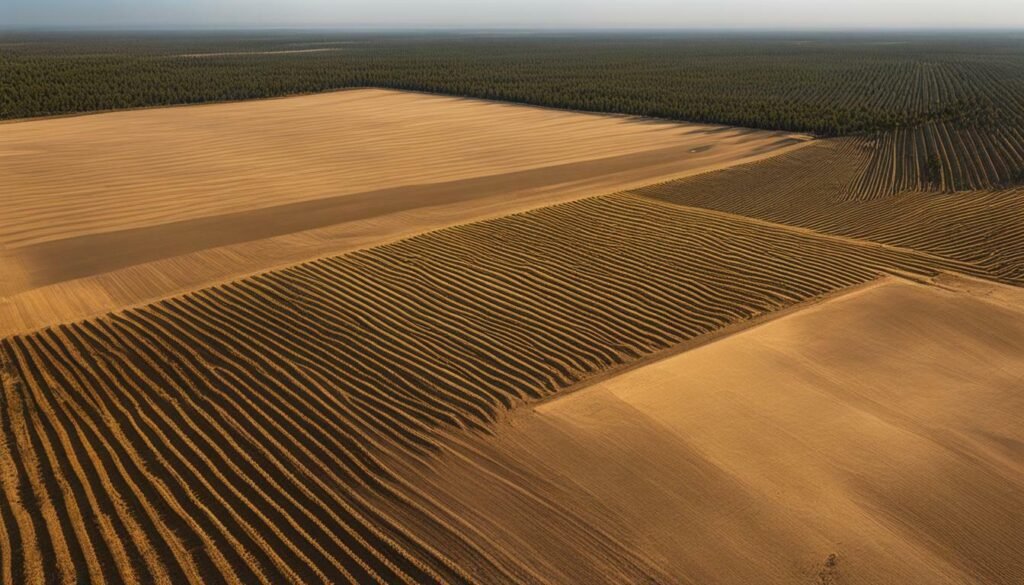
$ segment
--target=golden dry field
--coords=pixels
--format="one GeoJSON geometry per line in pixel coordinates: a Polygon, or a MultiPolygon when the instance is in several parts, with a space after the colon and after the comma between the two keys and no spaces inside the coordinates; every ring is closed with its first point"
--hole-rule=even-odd
{"type": "Polygon", "coordinates": [[[267,101],[145,110],[0,125],[0,173],[15,178],[0,232],[6,296],[0,310],[0,582],[57,583],[811,583],[1020,583],[1024,516],[1024,399],[1024,248],[1019,191],[905,192],[890,171],[879,171],[862,139],[813,139],[788,134],[582,114],[394,91],[362,90],[267,101]]]}
{"type": "Polygon", "coordinates": [[[381,243],[445,226],[630,187],[757,158],[802,145],[805,138],[789,134],[558,111],[458,98],[378,90],[353,90],[283,99],[123,112],[2,124],[0,135],[0,170],[5,190],[0,206],[0,297],[1,335],[95,315],[291,263],[381,243]]]}
{"type": "MultiPolygon", "coordinates": [[[[599,524],[675,576],[673,583],[1015,583],[1024,572],[1024,562],[1014,553],[1024,547],[1024,483],[1020,455],[1024,432],[1019,422],[1024,359],[1018,342],[1024,334],[1024,293],[996,285],[986,289],[1010,298],[981,300],[973,294],[981,284],[947,279],[941,288],[890,278],[715,342],[606,380],[524,412],[485,443],[489,453],[509,467],[539,474],[560,489],[545,492],[562,506],[603,511],[599,524]]],[[[468,460],[451,458],[429,479],[442,487],[435,490],[476,505],[492,490],[462,487],[466,475],[486,486],[493,483],[468,460]]],[[[528,535],[529,526],[515,518],[526,510],[480,505],[486,513],[496,509],[504,527],[513,527],[507,542],[528,535]]]]}

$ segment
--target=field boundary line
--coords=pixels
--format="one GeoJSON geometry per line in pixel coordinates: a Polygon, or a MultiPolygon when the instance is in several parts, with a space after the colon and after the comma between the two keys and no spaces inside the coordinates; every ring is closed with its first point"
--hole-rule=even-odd
{"type": "Polygon", "coordinates": [[[628,372],[633,371],[759,327],[825,303],[882,286],[889,282],[904,281],[923,286],[934,286],[921,280],[889,273],[883,273],[874,279],[836,290],[772,311],[761,313],[751,318],[729,324],[694,338],[683,341],[661,350],[645,354],[634,360],[612,368],[580,381],[555,393],[508,410],[500,415],[498,422],[506,422],[524,414],[531,414],[539,407],[579,392],[628,372]]]}
{"type": "Polygon", "coordinates": [[[641,198],[663,206],[683,208],[701,214],[789,231],[808,236],[855,246],[902,253],[940,263],[974,268],[983,273],[987,273],[982,267],[956,259],[939,256],[920,250],[869,240],[818,231],[810,228],[775,222],[749,216],[701,207],[672,203],[644,195],[630,190],[622,193],[622,195],[641,198]]]}

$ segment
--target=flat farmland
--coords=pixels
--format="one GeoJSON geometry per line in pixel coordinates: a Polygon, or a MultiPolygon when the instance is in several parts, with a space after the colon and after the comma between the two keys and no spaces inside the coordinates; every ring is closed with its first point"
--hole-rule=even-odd
{"type": "Polygon", "coordinates": [[[0,259],[4,276],[0,287],[3,334],[92,315],[289,263],[385,242],[444,226],[631,187],[764,157],[803,145],[804,137],[792,134],[568,112],[451,97],[368,89],[262,101],[142,110],[4,124],[0,138],[0,175],[6,178],[0,208],[0,259]]]}
{"type": "Polygon", "coordinates": [[[0,340],[0,484],[1,544],[10,551],[0,569],[12,581],[305,582],[673,582],[662,563],[615,536],[604,516],[547,495],[545,475],[518,476],[513,466],[487,472],[509,495],[487,509],[421,479],[446,453],[457,458],[517,409],[663,352],[676,351],[710,335],[898,272],[926,281],[960,265],[922,254],[830,238],[751,220],[624,194],[584,199],[490,220],[447,228],[378,247],[303,263],[140,307],[0,340]],[[510,531],[491,517],[514,504],[529,518],[547,519],[519,538],[521,548],[500,536],[510,531]]]}
{"type": "Polygon", "coordinates": [[[559,519],[532,519],[527,502],[489,475],[500,469],[505,477],[544,478],[529,482],[558,510],[583,510],[595,526],[671,575],[671,583],[848,583],[1015,584],[1024,574],[1024,561],[1015,553],[1024,547],[1024,467],[1021,462],[1024,362],[1018,341],[1024,336],[1024,294],[1016,288],[951,278],[930,287],[895,278],[878,281],[672,357],[618,375],[519,413],[460,457],[448,456],[418,482],[459,503],[505,543],[528,542],[532,533],[546,534],[549,547],[572,537],[559,519]]]}
{"type": "MultiPolygon", "coordinates": [[[[212,214],[93,233],[83,218],[78,236],[7,243],[11,262],[92,267],[91,276],[55,280],[9,297],[0,363],[0,580],[37,582],[739,583],[750,582],[872,583],[890,576],[939,583],[1013,583],[1018,576],[1020,457],[1021,296],[1016,280],[1019,242],[1013,191],[847,198],[866,168],[854,142],[669,125],[682,144],[468,179],[285,202],[247,210],[211,200],[212,214]],[[736,160],[694,162],[720,146],[688,142],[697,136],[748,144],[736,160]],[[997,238],[958,239],[962,225],[1006,225],[997,238]],[[141,262],[109,270],[97,250],[141,262]],[[896,230],[898,213],[931,218],[896,230]],[[584,197],[616,176],[617,193],[584,197]],[[58,324],[25,332],[34,314],[58,324]],[[663,168],[667,181],[640,189],[653,176],[663,168]]],[[[662,124],[596,116],[604,123],[638,125],[637,136],[662,124]]]]}
{"type": "Polygon", "coordinates": [[[0,34],[0,141],[0,584],[365,583],[605,584],[1022,585],[1024,578],[1024,192],[1021,37],[930,34],[757,35],[685,34],[335,34],[250,31],[238,34],[0,34]]]}

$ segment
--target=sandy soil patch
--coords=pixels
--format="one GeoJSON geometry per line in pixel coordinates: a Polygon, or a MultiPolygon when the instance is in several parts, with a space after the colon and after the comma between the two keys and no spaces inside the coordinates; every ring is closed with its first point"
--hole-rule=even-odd
{"type": "Polygon", "coordinates": [[[478,465],[513,476],[542,478],[535,488],[560,509],[577,511],[633,550],[641,551],[679,583],[1018,583],[1024,571],[1019,551],[1024,549],[1024,408],[1024,306],[1016,288],[977,298],[970,283],[949,291],[891,279],[881,284],[793,314],[655,364],[626,373],[513,418],[503,431],[463,461],[454,461],[431,478],[495,534],[511,543],[540,532],[552,546],[563,529],[554,522],[538,530],[524,503],[489,495],[502,489],[499,482],[474,469],[478,465]]]}
{"type": "Polygon", "coordinates": [[[770,146],[786,135],[720,127],[643,121],[626,117],[591,115],[449,97],[368,89],[259,101],[143,110],[6,124],[0,140],[0,176],[5,177],[4,213],[0,222],[0,242],[9,247],[21,247],[44,241],[158,224],[398,186],[432,184],[686,145],[690,149],[710,143],[735,155],[770,146]]]}
{"type": "Polygon", "coordinates": [[[644,184],[760,158],[802,146],[801,138],[789,134],[576,113],[449,97],[368,89],[263,101],[143,110],[5,124],[0,139],[0,173],[6,189],[0,208],[0,311],[9,333],[109,311],[273,267],[389,241],[436,228],[644,184]],[[83,291],[73,311],[64,306],[71,280],[79,282],[83,291]]]}

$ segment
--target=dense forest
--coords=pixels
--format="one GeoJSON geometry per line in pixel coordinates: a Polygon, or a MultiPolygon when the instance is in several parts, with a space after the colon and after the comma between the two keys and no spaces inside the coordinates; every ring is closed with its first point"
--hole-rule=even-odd
{"type": "Polygon", "coordinates": [[[37,34],[0,33],[0,120],[121,108],[257,98],[368,86],[428,91],[555,107],[813,133],[819,136],[862,135],[878,146],[876,165],[887,165],[895,152],[906,163],[910,186],[951,190],[997,186],[1024,181],[1024,35],[946,36],[920,34],[812,36],[677,34],[616,34],[592,35],[279,33],[37,34]],[[963,148],[969,150],[955,170],[949,166],[963,148]]]}

